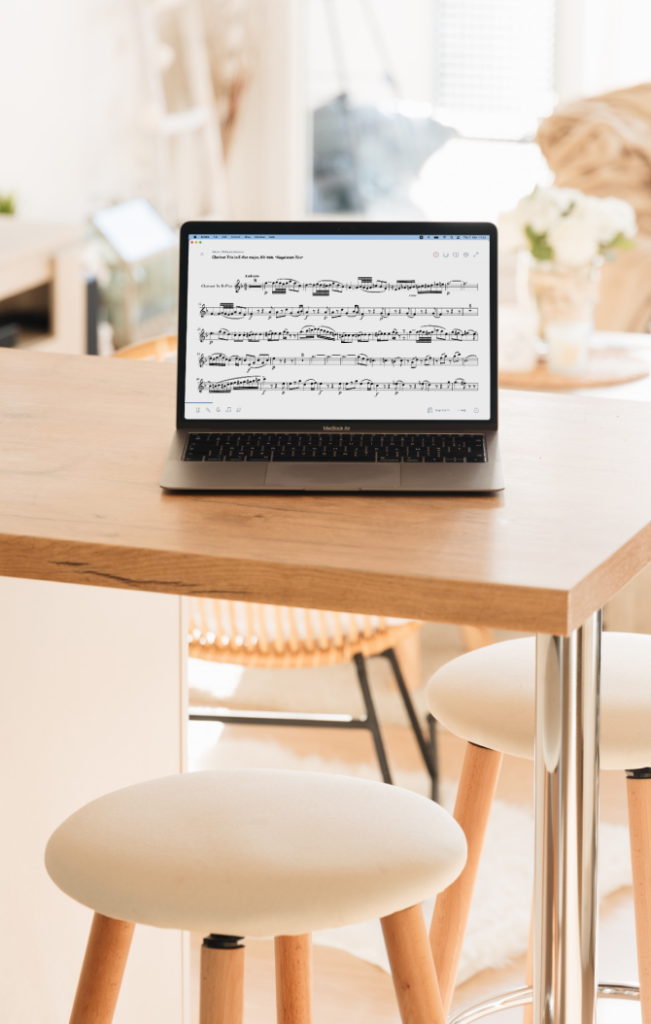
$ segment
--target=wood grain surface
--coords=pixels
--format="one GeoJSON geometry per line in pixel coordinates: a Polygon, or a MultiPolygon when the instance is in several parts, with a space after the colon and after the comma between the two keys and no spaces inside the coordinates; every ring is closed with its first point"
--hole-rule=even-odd
{"type": "Polygon", "coordinates": [[[651,850],[651,779],[627,778],[626,782],[629,817],[629,827],[635,912],[635,921],[642,1024],[651,1024],[651,913],[651,859],[649,855],[651,850]]]}
{"type": "Polygon", "coordinates": [[[200,964],[200,1003],[199,1024],[242,1024],[243,1017],[245,950],[244,946],[233,949],[216,949],[202,945],[200,964]]]}
{"type": "Polygon", "coordinates": [[[422,908],[420,904],[402,910],[381,919],[381,924],[401,1018],[402,1024],[445,1024],[446,1019],[431,951],[429,946],[422,908]]]}
{"type": "Polygon", "coordinates": [[[651,416],[647,403],[503,391],[500,409],[506,491],[496,496],[247,493],[175,494],[162,492],[158,485],[174,427],[175,367],[171,365],[0,350],[0,571],[2,575],[348,611],[562,634],[577,627],[651,561],[651,416]]]}
{"type": "Polygon", "coordinates": [[[456,983],[457,972],[485,836],[503,758],[502,752],[481,747],[469,742],[467,746],[453,816],[463,830],[468,846],[466,864],[457,879],[437,896],[430,931],[430,941],[443,1007],[448,1015],[456,983]]]}
{"type": "Polygon", "coordinates": [[[116,920],[94,913],[91,929],[69,1024],[112,1024],[135,927],[133,923],[116,920]]]}
{"type": "Polygon", "coordinates": [[[276,981],[276,1024],[312,1024],[313,1016],[312,945],[312,936],[308,934],[291,936],[278,936],[274,938],[276,981]]]}

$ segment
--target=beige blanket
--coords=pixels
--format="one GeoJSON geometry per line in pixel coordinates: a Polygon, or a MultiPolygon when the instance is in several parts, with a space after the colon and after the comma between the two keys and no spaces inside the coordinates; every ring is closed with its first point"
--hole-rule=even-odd
{"type": "Polygon", "coordinates": [[[601,196],[616,195],[630,202],[636,211],[640,229],[651,235],[651,83],[637,86],[597,97],[580,100],[566,106],[545,120],[539,128],[537,140],[556,177],[556,185],[575,187],[589,194],[601,196]]]}
{"type": "Polygon", "coordinates": [[[619,252],[613,262],[607,262],[602,269],[599,301],[595,311],[595,325],[598,330],[619,331],[628,331],[646,333],[651,329],[651,238],[638,233],[635,240],[635,248],[625,252],[619,252]]]}
{"type": "Polygon", "coordinates": [[[600,196],[613,195],[628,201],[635,209],[640,230],[634,251],[619,254],[614,262],[604,267],[600,302],[596,314],[597,328],[611,330],[648,331],[651,320],[651,82],[593,98],[583,99],[567,105],[545,120],[539,128],[537,140],[551,168],[555,173],[557,186],[578,188],[585,193],[600,196]]]}

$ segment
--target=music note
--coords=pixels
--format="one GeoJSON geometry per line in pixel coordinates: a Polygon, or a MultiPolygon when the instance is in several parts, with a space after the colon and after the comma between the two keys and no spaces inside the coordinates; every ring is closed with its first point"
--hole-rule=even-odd
{"type": "Polygon", "coordinates": [[[456,328],[449,330],[440,326],[431,325],[409,330],[367,331],[339,331],[326,325],[308,325],[295,332],[285,329],[281,331],[270,330],[258,331],[234,331],[224,328],[214,331],[199,330],[199,341],[211,344],[216,341],[223,342],[248,343],[322,340],[344,344],[380,342],[414,342],[418,344],[430,344],[437,341],[452,341],[456,343],[467,341],[475,342],[479,339],[477,330],[456,328]]]}
{"type": "Polygon", "coordinates": [[[405,316],[409,318],[424,316],[439,318],[443,316],[478,316],[478,308],[471,305],[464,307],[368,307],[357,304],[349,307],[312,307],[301,304],[287,307],[275,306],[245,307],[229,302],[223,302],[216,306],[208,306],[201,302],[199,309],[200,316],[221,316],[231,319],[243,319],[261,316],[279,319],[286,317],[305,318],[312,316],[320,316],[326,318],[348,317],[353,318],[378,317],[382,319],[395,316],[405,316]]]}
{"type": "Polygon", "coordinates": [[[252,377],[248,376],[219,381],[206,381],[197,378],[197,388],[200,393],[206,391],[210,394],[220,394],[235,391],[250,391],[271,392],[283,394],[290,392],[314,392],[320,394],[325,391],[341,395],[350,391],[372,393],[376,396],[381,393],[423,392],[440,391],[479,391],[479,384],[459,378],[453,381],[439,382],[426,380],[418,381],[402,381],[376,382],[368,379],[362,380],[325,382],[313,379],[289,381],[270,381],[263,377],[252,377]]]}
{"type": "Polygon", "coordinates": [[[261,281],[257,275],[252,275],[249,279],[243,281],[239,279],[232,285],[224,283],[217,285],[222,288],[233,287],[236,293],[243,291],[256,291],[266,294],[281,294],[302,292],[311,292],[313,296],[328,296],[333,293],[339,294],[345,291],[361,291],[368,294],[405,291],[414,294],[448,294],[452,291],[469,290],[478,290],[479,284],[460,280],[419,282],[415,279],[398,279],[392,282],[382,279],[374,280],[369,276],[361,276],[351,282],[343,282],[332,279],[322,279],[315,282],[301,282],[289,278],[261,281]]]}
{"type": "Polygon", "coordinates": [[[437,366],[478,366],[479,362],[477,355],[471,354],[463,356],[456,351],[452,357],[444,353],[439,356],[386,356],[382,357],[370,356],[364,353],[353,355],[318,354],[309,356],[276,356],[272,354],[238,354],[229,356],[224,353],[198,354],[198,366],[237,367],[246,367],[247,371],[267,367],[274,369],[278,366],[348,366],[379,367],[407,367],[411,368],[437,366]]]}

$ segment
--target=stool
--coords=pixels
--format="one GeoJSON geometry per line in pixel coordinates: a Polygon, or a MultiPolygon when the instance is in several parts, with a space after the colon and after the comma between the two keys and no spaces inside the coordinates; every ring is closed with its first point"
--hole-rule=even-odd
{"type": "Polygon", "coordinates": [[[405,1024],[446,1024],[420,902],[450,884],[464,867],[467,847],[462,829],[439,805],[409,791],[369,781],[325,774],[251,769],[199,772],[148,781],[98,798],[72,815],[52,834],[46,850],[46,867],[52,879],[63,891],[95,912],[70,1024],[111,1024],[135,924],[203,932],[200,1024],[242,1024],[244,936],[274,936],[278,1024],[311,1024],[311,932],[380,917],[402,1019],[405,1024]]]}
{"type": "MultiPolygon", "coordinates": [[[[480,856],[503,754],[533,760],[535,729],[535,641],[534,637],[498,643],[463,655],[439,669],[427,685],[428,706],[436,719],[452,732],[468,741],[454,814],[466,834],[468,849],[467,865],[455,883],[436,900],[430,938],[444,1009],[449,1010],[480,856]]],[[[651,767],[651,699],[651,636],[605,632],[602,638],[600,729],[600,767],[626,770],[641,1005],[643,1024],[651,1024],[651,767]]],[[[600,986],[600,996],[638,998],[631,986],[600,986]]],[[[490,1013],[508,1004],[491,1001],[490,1013]]],[[[530,947],[527,973],[531,984],[532,952],[530,947]]],[[[521,1005],[527,999],[512,995],[517,1000],[507,1005],[521,1005]]],[[[480,1019],[479,1006],[468,1020],[480,1019]]]]}

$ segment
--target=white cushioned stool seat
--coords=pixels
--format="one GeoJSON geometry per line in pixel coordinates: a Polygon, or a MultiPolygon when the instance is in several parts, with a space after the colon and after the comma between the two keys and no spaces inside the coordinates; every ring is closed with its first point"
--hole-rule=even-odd
{"type": "Polygon", "coordinates": [[[441,891],[457,877],[466,862],[466,842],[463,832],[450,815],[432,801],[397,787],[346,777],[313,773],[251,769],[198,772],[145,782],[98,798],[72,815],[53,833],[46,850],[46,868],[54,881],[66,894],[107,917],[159,927],[246,936],[296,935],[392,914],[441,891]]]}
{"type": "MultiPolygon", "coordinates": [[[[434,674],[427,687],[427,697],[429,708],[434,717],[453,733],[473,743],[522,758],[533,759],[535,727],[535,637],[493,644],[466,654],[446,664],[434,674]]],[[[636,769],[651,765],[651,635],[605,632],[602,637],[601,706],[600,719],[600,764],[604,769],[636,769]]]]}

